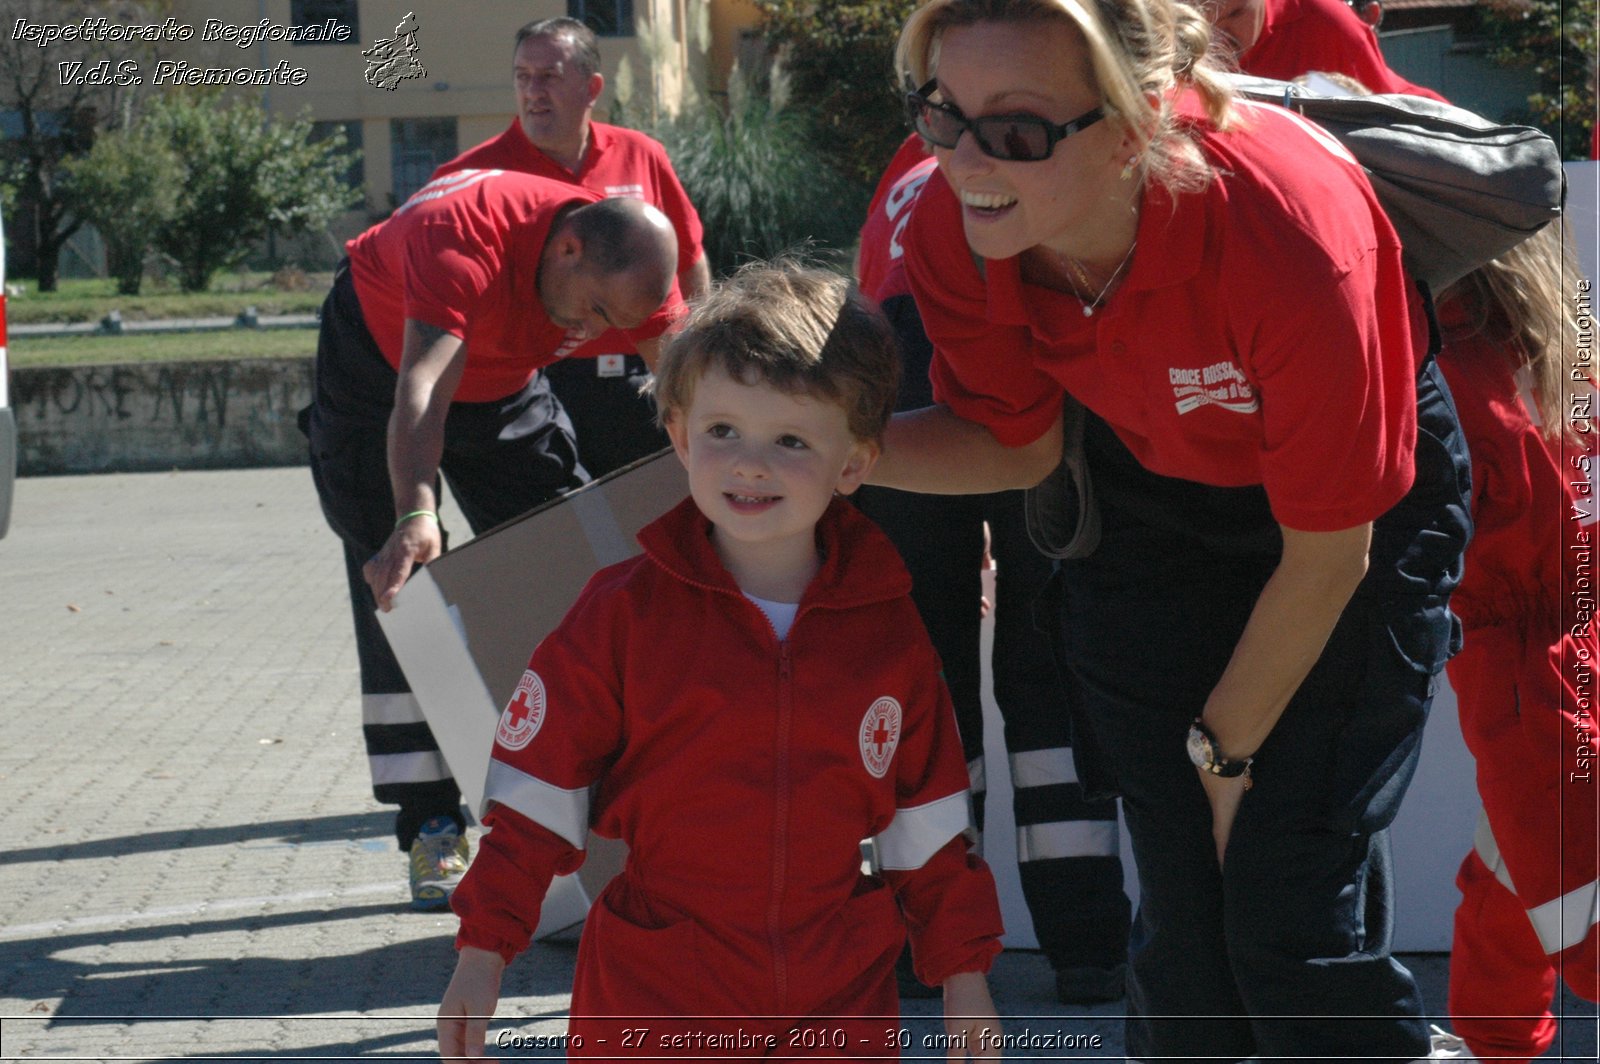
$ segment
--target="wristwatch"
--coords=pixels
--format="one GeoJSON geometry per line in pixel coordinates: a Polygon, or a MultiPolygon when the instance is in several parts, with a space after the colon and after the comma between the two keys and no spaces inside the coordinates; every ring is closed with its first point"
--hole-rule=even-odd
{"type": "Polygon", "coordinates": [[[1229,759],[1221,755],[1216,738],[1198,716],[1189,729],[1186,746],[1189,759],[1196,767],[1220,777],[1231,778],[1248,774],[1253,761],[1252,757],[1229,759]]]}

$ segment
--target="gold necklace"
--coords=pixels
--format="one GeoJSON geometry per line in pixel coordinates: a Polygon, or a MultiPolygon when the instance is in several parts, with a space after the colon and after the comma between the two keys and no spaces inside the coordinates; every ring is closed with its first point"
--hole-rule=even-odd
{"type": "MultiPolygon", "coordinates": [[[[1137,245],[1136,237],[1124,257],[1094,299],[1083,303],[1082,313],[1086,317],[1092,317],[1103,304],[1110,289],[1115,283],[1129,263],[1137,245]]],[[[1087,291],[1090,287],[1088,275],[1083,265],[1073,258],[1067,257],[1066,260],[1073,271],[1083,291],[1087,291]]]]}

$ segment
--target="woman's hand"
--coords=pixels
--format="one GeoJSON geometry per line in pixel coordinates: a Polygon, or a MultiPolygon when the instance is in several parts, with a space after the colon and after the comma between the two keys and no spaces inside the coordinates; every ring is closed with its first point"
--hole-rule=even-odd
{"type": "Polygon", "coordinates": [[[1212,815],[1212,833],[1215,844],[1219,868],[1222,865],[1233,823],[1249,784],[1248,773],[1236,777],[1226,778],[1196,767],[1210,806],[1212,815]]]}

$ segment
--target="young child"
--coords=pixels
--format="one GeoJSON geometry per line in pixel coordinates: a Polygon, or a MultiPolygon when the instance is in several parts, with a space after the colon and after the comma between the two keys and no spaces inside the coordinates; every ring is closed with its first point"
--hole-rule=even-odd
{"type": "Polygon", "coordinates": [[[500,722],[487,787],[489,831],[452,904],[461,918],[458,965],[438,1014],[443,1055],[481,1054],[503,967],[529,943],[550,878],[580,866],[587,830],[629,843],[628,865],[592,905],[579,949],[568,1032],[571,1055],[755,1055],[894,1056],[898,1001],[893,966],[909,931],[919,978],[944,990],[947,1030],[964,1054],[998,1056],[982,1032],[1000,1033],[985,978],[1003,929],[989,869],[967,850],[968,801],[961,743],[935,655],[909,596],[910,579],[888,540],[843,500],[871,470],[896,392],[896,340],[881,315],[840,276],[798,266],[752,264],[706,297],[662,353],[655,383],[660,416],[689,475],[692,497],[640,532],[644,555],[598,572],[556,631],[541,643],[500,722]],[[860,840],[877,836],[882,879],[862,873],[860,840]]]}
{"type": "Polygon", "coordinates": [[[1485,815],[1456,880],[1464,898],[1456,913],[1449,990],[1451,1022],[1475,1057],[1527,1061],[1548,1049],[1558,1030],[1550,1009],[1559,973],[1576,993],[1592,1001],[1597,996],[1596,841],[1594,678],[1600,647],[1592,621],[1595,500],[1590,485],[1595,449],[1588,372],[1575,358],[1580,314],[1587,314],[1587,285],[1563,250],[1559,226],[1553,226],[1446,291],[1438,307],[1446,341],[1439,360],[1457,404],[1472,457],[1474,538],[1467,550],[1465,575],[1451,602],[1465,626],[1465,649],[1447,665],[1465,739],[1477,762],[1477,783],[1485,815]]]}

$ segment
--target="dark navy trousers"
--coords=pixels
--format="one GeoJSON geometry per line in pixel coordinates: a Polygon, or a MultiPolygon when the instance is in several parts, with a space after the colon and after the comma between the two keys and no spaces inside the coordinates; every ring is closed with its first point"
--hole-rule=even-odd
{"type": "Polygon", "coordinates": [[[1319,659],[1261,748],[1221,868],[1211,835],[1209,807],[1183,740],[1227,664],[1256,600],[1281,556],[1281,536],[1260,488],[1222,489],[1156,476],[1143,469],[1103,422],[1091,416],[1085,447],[1102,511],[1104,536],[1096,554],[1063,564],[1063,644],[1079,739],[1080,773],[1094,792],[1121,795],[1142,890],[1130,948],[1128,1056],[1143,1060],[1202,1055],[1220,1059],[1405,1060],[1428,1056],[1429,1039],[1415,982],[1391,954],[1393,909],[1386,834],[1416,765],[1436,672],[1459,644],[1459,626],[1447,607],[1470,531],[1470,470],[1453,403],[1435,366],[1420,374],[1416,485],[1375,525],[1368,571],[1319,659]]]}
{"type": "MultiPolygon", "coordinates": [[[[315,371],[313,404],[301,413],[301,424],[310,441],[310,466],[325,518],[342,543],[360,667],[363,730],[375,797],[380,802],[399,805],[395,834],[402,849],[408,849],[420,825],[434,815],[448,815],[460,822],[460,791],[377,621],[375,600],[360,570],[388,539],[396,518],[387,458],[387,427],[398,377],[367,330],[347,264],[341,264],[322,312],[315,371]]],[[[453,403],[447,416],[441,470],[474,533],[481,533],[583,483],[586,477],[577,460],[571,425],[539,373],[523,389],[505,399],[480,403],[453,403]]]]}

